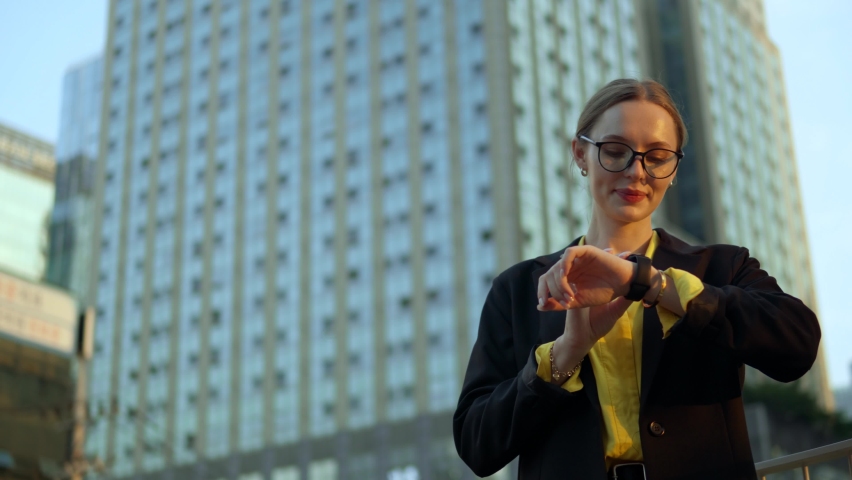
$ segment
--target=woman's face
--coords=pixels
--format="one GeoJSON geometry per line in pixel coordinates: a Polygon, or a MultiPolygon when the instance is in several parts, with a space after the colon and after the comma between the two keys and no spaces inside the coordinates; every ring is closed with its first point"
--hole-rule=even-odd
{"type": "MultiPolygon", "coordinates": [[[[596,212],[620,223],[631,223],[646,219],[658,207],[669,185],[677,174],[661,179],[650,177],[637,159],[624,171],[614,173],[604,169],[598,160],[598,147],[580,139],[573,139],[572,146],[575,160],[580,168],[588,170],[588,178],[596,212]]],[[[613,106],[604,112],[590,131],[588,137],[596,142],[615,141],[629,145],[634,151],[644,152],[654,148],[662,148],[674,151],[678,149],[676,126],[670,114],[660,106],[646,101],[626,101],[613,106]]]]}

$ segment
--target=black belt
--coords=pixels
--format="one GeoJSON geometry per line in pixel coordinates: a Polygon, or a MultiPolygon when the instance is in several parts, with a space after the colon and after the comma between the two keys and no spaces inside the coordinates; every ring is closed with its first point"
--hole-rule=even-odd
{"type": "Polygon", "coordinates": [[[645,469],[643,463],[625,463],[613,467],[608,476],[609,480],[646,480],[645,469]]]}

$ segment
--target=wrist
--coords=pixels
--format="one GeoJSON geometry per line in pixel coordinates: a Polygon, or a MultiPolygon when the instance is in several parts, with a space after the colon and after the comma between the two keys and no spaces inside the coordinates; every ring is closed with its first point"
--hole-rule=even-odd
{"type": "Polygon", "coordinates": [[[555,339],[552,349],[553,359],[556,369],[563,372],[570,371],[579,364],[591,348],[591,346],[588,348],[574,344],[569,343],[563,335],[555,339]]]}
{"type": "Polygon", "coordinates": [[[651,277],[652,281],[651,286],[644,296],[642,300],[644,303],[649,304],[654,303],[658,297],[662,289],[662,272],[651,266],[651,277]]]}

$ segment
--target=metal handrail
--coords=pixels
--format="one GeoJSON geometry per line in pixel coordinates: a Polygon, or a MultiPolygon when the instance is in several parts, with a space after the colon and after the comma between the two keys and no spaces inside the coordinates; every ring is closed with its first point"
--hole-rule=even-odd
{"type": "Polygon", "coordinates": [[[766,480],[766,475],[800,468],[804,476],[804,480],[810,480],[809,467],[811,465],[828,461],[843,457],[846,457],[849,463],[850,475],[852,479],[852,439],[848,439],[840,442],[782,457],[757,463],[755,466],[758,475],[762,480],[766,480]]]}

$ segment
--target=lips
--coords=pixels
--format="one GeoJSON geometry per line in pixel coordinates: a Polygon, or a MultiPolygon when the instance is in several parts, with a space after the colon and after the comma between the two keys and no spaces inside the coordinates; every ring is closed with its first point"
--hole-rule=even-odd
{"type": "Polygon", "coordinates": [[[641,191],[630,189],[616,189],[615,192],[620,198],[629,203],[637,203],[645,199],[647,195],[641,191]]]}

